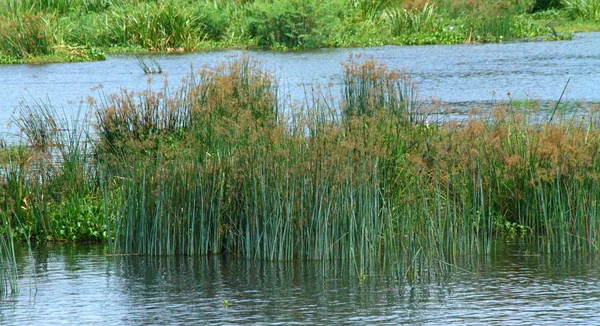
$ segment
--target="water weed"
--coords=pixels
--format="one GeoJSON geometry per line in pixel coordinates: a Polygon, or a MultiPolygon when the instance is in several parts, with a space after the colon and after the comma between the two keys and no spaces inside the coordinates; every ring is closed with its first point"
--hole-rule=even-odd
{"type": "Polygon", "coordinates": [[[155,60],[151,58],[150,59],[149,64],[145,59],[138,57],[136,59],[139,67],[140,67],[145,74],[161,74],[163,71],[159,63],[155,60]]]}
{"type": "Polygon", "coordinates": [[[407,73],[390,69],[375,62],[354,57],[343,64],[344,73],[339,101],[323,95],[317,88],[309,89],[304,103],[282,106],[276,78],[258,62],[242,56],[212,68],[192,72],[180,87],[111,94],[90,102],[93,114],[82,119],[87,127],[69,123],[43,104],[22,109],[20,126],[26,131],[23,146],[0,152],[2,208],[11,230],[17,220],[26,238],[108,241],[115,252],[156,255],[187,255],[228,253],[254,260],[310,260],[330,262],[357,276],[390,273],[404,279],[421,279],[452,266],[457,259],[494,253],[494,241],[504,236],[533,239],[538,251],[558,256],[598,252],[598,188],[600,136],[596,114],[591,112],[581,120],[564,119],[558,110],[551,119],[542,120],[511,102],[498,104],[491,113],[461,121],[427,123],[426,109],[407,73]]]}

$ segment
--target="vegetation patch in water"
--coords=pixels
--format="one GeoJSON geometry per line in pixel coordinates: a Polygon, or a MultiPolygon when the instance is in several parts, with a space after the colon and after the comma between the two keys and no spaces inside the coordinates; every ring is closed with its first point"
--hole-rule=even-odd
{"type": "Polygon", "coordinates": [[[538,251],[554,254],[598,253],[600,215],[597,209],[600,135],[594,111],[581,118],[560,119],[560,104],[550,120],[541,121],[534,102],[518,108],[503,102],[485,116],[459,121],[435,121],[406,72],[390,70],[375,62],[354,57],[345,63],[341,98],[335,101],[317,90],[308,90],[304,105],[287,104],[279,98],[277,80],[256,61],[244,57],[192,73],[181,87],[106,95],[90,101],[91,113],[71,120],[57,114],[49,103],[37,102],[22,107],[17,122],[25,136],[22,145],[2,150],[0,189],[4,236],[39,240],[106,241],[115,252],[156,255],[196,255],[230,253],[251,259],[332,261],[357,275],[377,275],[383,271],[404,278],[418,278],[453,264],[458,257],[492,253],[494,240],[505,235],[535,239],[538,251]]]}

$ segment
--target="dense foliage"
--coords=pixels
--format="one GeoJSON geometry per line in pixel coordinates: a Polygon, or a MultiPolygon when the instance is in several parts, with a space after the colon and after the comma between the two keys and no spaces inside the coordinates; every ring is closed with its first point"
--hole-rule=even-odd
{"type": "Polygon", "coordinates": [[[231,0],[209,1],[168,0],[164,1],[146,0],[79,0],[75,1],[57,0],[7,0],[0,3],[0,62],[9,63],[44,61],[77,61],[102,59],[106,51],[191,51],[203,49],[241,47],[255,47],[275,49],[298,49],[322,47],[365,46],[388,44],[418,44],[480,42],[495,42],[513,38],[537,37],[550,38],[569,38],[573,30],[581,29],[578,22],[587,21],[587,28],[598,29],[599,5],[598,0],[523,0],[501,1],[434,0],[430,1],[352,0],[231,0]],[[565,24],[568,33],[558,33],[565,24]]]}
{"type": "Polygon", "coordinates": [[[391,273],[401,277],[420,277],[465,255],[490,254],[494,238],[520,236],[534,240],[540,253],[565,254],[597,252],[600,238],[599,182],[600,168],[600,131],[595,112],[577,120],[560,118],[560,102],[544,123],[535,112],[535,103],[519,107],[503,102],[481,117],[474,116],[464,121],[431,121],[428,104],[421,101],[409,77],[371,61],[352,58],[346,63],[342,92],[336,101],[314,89],[305,97],[312,100],[299,107],[280,101],[276,80],[255,61],[241,57],[214,68],[194,72],[180,88],[110,94],[90,101],[91,115],[68,119],[56,114],[50,105],[40,102],[22,106],[17,120],[25,142],[0,150],[0,258],[10,260],[14,238],[30,241],[104,241],[117,253],[169,254],[182,255],[229,253],[253,259],[331,261],[357,274],[391,273]]]}

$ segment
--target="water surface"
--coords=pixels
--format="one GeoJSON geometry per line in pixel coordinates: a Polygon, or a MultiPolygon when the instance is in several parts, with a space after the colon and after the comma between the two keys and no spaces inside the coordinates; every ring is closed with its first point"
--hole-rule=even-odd
{"type": "Polygon", "coordinates": [[[21,291],[17,297],[0,303],[0,325],[108,324],[155,325],[176,324],[319,324],[323,325],[418,324],[434,325],[449,324],[533,324],[537,325],[576,324],[600,324],[600,263],[592,258],[560,259],[528,254],[516,243],[498,244],[496,254],[486,258],[470,259],[440,278],[410,284],[380,276],[355,277],[336,269],[332,265],[313,262],[290,262],[278,263],[252,262],[231,257],[175,257],[109,256],[105,247],[94,245],[54,245],[35,249],[32,256],[22,255],[19,261],[21,291]]]}

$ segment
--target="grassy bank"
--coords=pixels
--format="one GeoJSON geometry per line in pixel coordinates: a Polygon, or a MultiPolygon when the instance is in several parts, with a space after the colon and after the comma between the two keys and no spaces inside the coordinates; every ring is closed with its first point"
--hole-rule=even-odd
{"type": "Polygon", "coordinates": [[[72,120],[57,114],[44,102],[22,106],[18,123],[25,137],[22,144],[0,150],[1,177],[2,258],[10,260],[10,237],[43,241],[105,241],[118,253],[190,255],[228,253],[252,259],[279,260],[320,260],[335,263],[356,274],[378,274],[384,271],[406,278],[421,277],[462,257],[491,253],[494,238],[523,236],[536,242],[538,251],[556,255],[598,252],[600,221],[599,209],[600,133],[595,112],[574,120],[563,120],[558,113],[541,122],[537,116],[506,103],[491,109],[487,115],[459,122],[432,122],[409,77],[375,63],[352,58],[344,64],[345,72],[340,100],[334,100],[317,89],[308,90],[304,105],[280,103],[277,82],[258,62],[240,57],[211,70],[195,71],[180,88],[105,95],[90,103],[91,113],[72,120]]]}
{"type": "Polygon", "coordinates": [[[533,0],[517,0],[498,2],[455,0],[414,1],[366,0],[301,1],[297,0],[240,0],[198,1],[176,0],[159,1],[115,0],[81,0],[75,1],[7,0],[0,3],[0,63],[101,60],[109,52],[134,52],[147,51],[178,52],[222,48],[300,49],[326,47],[369,46],[388,44],[435,44],[493,42],[516,38],[541,37],[551,39],[570,38],[571,33],[578,30],[599,30],[597,0],[565,0],[555,1],[533,0]]]}

